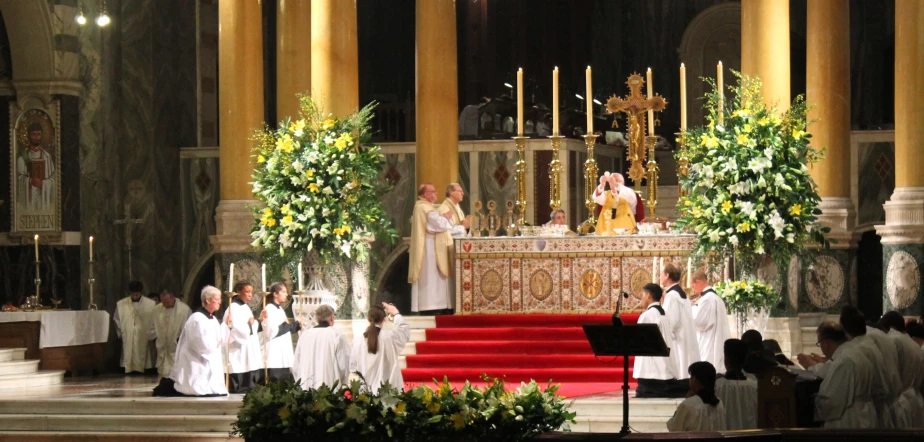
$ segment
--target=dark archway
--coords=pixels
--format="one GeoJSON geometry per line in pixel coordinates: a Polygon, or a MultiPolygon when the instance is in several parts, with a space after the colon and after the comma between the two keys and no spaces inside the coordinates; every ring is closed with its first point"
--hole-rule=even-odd
{"type": "Polygon", "coordinates": [[[883,249],[879,237],[873,229],[864,233],[859,242],[857,252],[857,267],[858,307],[869,320],[877,320],[883,313],[883,249]]]}

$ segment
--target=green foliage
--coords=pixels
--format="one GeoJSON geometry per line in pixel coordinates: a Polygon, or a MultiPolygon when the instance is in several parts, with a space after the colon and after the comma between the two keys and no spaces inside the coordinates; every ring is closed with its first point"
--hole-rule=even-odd
{"type": "Polygon", "coordinates": [[[697,254],[702,255],[713,253],[735,257],[738,267],[747,274],[753,274],[764,255],[770,256],[779,268],[785,268],[793,255],[807,255],[807,246],[829,247],[824,235],[831,229],[818,225],[820,199],[815,183],[809,173],[809,167],[821,158],[822,153],[810,144],[811,136],[806,130],[807,105],[801,95],[782,113],[764,104],[759,80],[736,73],[738,86],[729,88],[735,93],[735,99],[724,106],[723,124],[719,124],[719,96],[715,93],[707,95],[707,125],[689,130],[681,135],[687,148],[677,153],[690,161],[689,175],[681,178],[681,184],[690,194],[678,200],[678,210],[682,215],[677,224],[698,233],[697,254]]]}
{"type": "Polygon", "coordinates": [[[276,129],[265,128],[255,132],[254,140],[258,143],[253,150],[256,166],[253,175],[253,193],[264,207],[254,209],[258,219],[251,232],[254,247],[263,247],[268,256],[299,257],[314,250],[326,261],[342,257],[365,263],[369,258],[370,242],[375,238],[393,242],[398,235],[390,225],[382,203],[382,195],[389,189],[377,179],[383,166],[383,157],[379,147],[371,144],[370,122],[375,104],[371,104],[343,120],[322,113],[318,104],[310,96],[301,95],[300,119],[281,121],[276,129]]]}
{"type": "Polygon", "coordinates": [[[714,288],[716,292],[724,301],[729,312],[744,315],[750,311],[771,310],[779,300],[779,294],[770,286],[762,282],[755,280],[745,280],[743,281],[723,281],[716,284],[714,288]]]}
{"type": "Polygon", "coordinates": [[[520,441],[532,439],[543,433],[560,429],[567,431],[569,422],[574,423],[575,413],[568,411],[569,405],[557,394],[558,386],[550,385],[541,390],[536,382],[524,383],[514,391],[507,391],[503,381],[495,379],[484,388],[474,387],[467,382],[457,391],[446,381],[436,385],[436,389],[423,385],[407,391],[399,391],[387,384],[376,394],[368,393],[358,380],[346,385],[304,390],[296,383],[275,383],[267,387],[259,386],[246,395],[231,434],[249,441],[292,441],[311,440],[315,442],[358,440],[365,442],[454,440],[461,441],[520,441]]]}

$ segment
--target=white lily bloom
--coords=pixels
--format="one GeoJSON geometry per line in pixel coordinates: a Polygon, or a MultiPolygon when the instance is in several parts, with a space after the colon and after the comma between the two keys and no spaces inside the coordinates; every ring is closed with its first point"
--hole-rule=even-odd
{"type": "Polygon", "coordinates": [[[334,193],[332,188],[329,185],[322,190],[322,194],[323,193],[327,195],[331,195],[334,193]]]}
{"type": "Polygon", "coordinates": [[[733,235],[729,236],[729,243],[730,243],[734,246],[738,246],[739,242],[739,240],[737,236],[736,235],[733,235]]]}

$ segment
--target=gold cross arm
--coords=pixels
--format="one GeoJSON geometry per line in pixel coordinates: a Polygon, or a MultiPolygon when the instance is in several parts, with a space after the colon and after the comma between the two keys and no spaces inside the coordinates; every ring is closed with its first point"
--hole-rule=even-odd
{"type": "Polygon", "coordinates": [[[646,81],[637,73],[633,73],[626,82],[630,89],[630,94],[624,98],[613,96],[608,99],[606,105],[608,113],[622,112],[628,114],[633,114],[637,115],[649,111],[661,111],[666,107],[667,101],[661,96],[656,94],[651,98],[647,98],[642,94],[641,90],[646,81]]]}

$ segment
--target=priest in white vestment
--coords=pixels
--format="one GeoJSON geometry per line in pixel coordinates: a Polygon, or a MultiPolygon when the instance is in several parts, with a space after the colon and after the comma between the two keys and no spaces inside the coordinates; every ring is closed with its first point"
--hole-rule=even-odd
{"type": "Polygon", "coordinates": [[[752,429],[757,429],[758,390],[757,379],[754,375],[743,372],[743,368],[748,352],[748,345],[739,339],[727,339],[723,346],[723,361],[725,365],[725,375],[716,380],[715,390],[717,396],[724,405],[726,413],[726,430],[730,431],[752,429]]]}
{"type": "Polygon", "coordinates": [[[410,328],[394,305],[382,302],[383,307],[373,306],[369,311],[367,317],[370,324],[363,334],[354,338],[350,360],[350,371],[355,372],[363,379],[366,390],[374,394],[387,382],[394,388],[400,391],[404,389],[404,383],[399,362],[399,356],[410,338],[410,328]],[[386,314],[394,316],[394,329],[383,329],[386,314]]]}
{"type": "MultiPolygon", "coordinates": [[[[678,376],[675,365],[670,357],[659,357],[637,356],[634,360],[633,375],[637,380],[636,397],[674,397],[679,395],[674,394],[678,376]]],[[[662,293],[661,287],[656,284],[645,284],[641,298],[644,310],[636,323],[641,324],[656,324],[667,347],[674,351],[672,332],[670,320],[660,304],[662,293]]],[[[678,390],[680,397],[682,397],[682,391],[678,390]]]]}
{"type": "MultiPolygon", "coordinates": [[[[409,273],[408,282],[412,284],[411,310],[415,312],[431,312],[435,310],[452,309],[452,297],[450,291],[449,277],[451,268],[449,260],[449,247],[446,242],[445,232],[450,232],[450,235],[464,235],[467,225],[453,225],[451,219],[457,215],[450,210],[440,215],[435,205],[436,199],[436,190],[432,184],[422,184],[418,190],[419,198],[415,204],[412,220],[409,254],[409,273]]],[[[468,217],[463,220],[467,224],[468,217]]]]}
{"type": "Polygon", "coordinates": [[[292,342],[292,333],[298,332],[301,328],[301,324],[297,321],[289,323],[285,312],[281,306],[286,300],[288,296],[287,289],[284,283],[278,282],[271,285],[265,309],[261,312],[260,319],[263,329],[261,333],[264,344],[264,353],[266,372],[270,382],[289,381],[294,381],[291,370],[294,359],[294,354],[292,342]]]}
{"type": "Polygon", "coordinates": [[[692,314],[692,306],[687,296],[680,286],[681,270],[676,264],[669,262],[664,265],[660,277],[661,284],[666,290],[661,303],[672,325],[673,339],[674,346],[671,352],[671,358],[674,362],[678,375],[682,377],[686,375],[687,371],[692,364],[700,361],[700,351],[697,339],[697,335],[692,314]]]}
{"type": "Polygon", "coordinates": [[[849,342],[841,325],[830,322],[824,322],[817,329],[818,346],[829,360],[825,375],[815,400],[815,420],[824,422],[824,428],[875,428],[878,423],[876,410],[871,398],[872,382],[875,368],[857,347],[856,343],[849,342]]]}
{"type": "Polygon", "coordinates": [[[228,394],[225,384],[225,374],[222,354],[228,334],[226,328],[222,326],[214,315],[221,305],[221,291],[213,286],[206,286],[201,293],[202,306],[186,321],[177,347],[176,360],[170,375],[177,393],[189,396],[223,396],[228,394]]]}
{"type": "Polygon", "coordinates": [[[708,283],[706,274],[700,270],[693,274],[691,287],[699,296],[697,303],[692,307],[694,323],[697,331],[697,340],[700,352],[700,359],[712,363],[718,373],[725,373],[724,352],[724,344],[731,336],[726,306],[723,300],[708,283]]]}
{"type": "Polygon", "coordinates": [[[920,390],[921,384],[924,379],[924,355],[917,344],[905,332],[905,321],[902,315],[895,311],[891,311],[884,314],[879,323],[879,327],[888,331],[886,336],[892,340],[898,357],[898,365],[902,391],[900,400],[901,408],[906,411],[904,424],[908,425],[899,428],[918,428],[924,426],[924,400],[920,390]]]}
{"type": "Polygon", "coordinates": [[[901,382],[898,369],[897,355],[892,347],[891,340],[881,331],[875,336],[867,330],[865,316],[856,307],[848,305],[841,308],[840,323],[844,329],[849,341],[856,344],[858,349],[875,368],[874,374],[871,385],[871,397],[877,412],[877,428],[888,429],[897,428],[905,420],[902,416],[908,414],[900,406],[899,399],[902,393],[900,388],[901,382]],[[887,360],[886,354],[890,355],[887,360]]]}
{"type": "Polygon", "coordinates": [[[259,332],[259,325],[255,320],[250,306],[253,296],[253,286],[247,282],[237,282],[234,287],[235,294],[223,318],[223,323],[228,324],[230,331],[230,341],[226,350],[230,365],[229,393],[245,393],[254,387],[263,374],[263,361],[261,353],[261,336],[259,332]]]}
{"type": "Polygon", "coordinates": [[[130,295],[118,301],[113,317],[117,336],[122,340],[122,355],[119,366],[124,367],[126,373],[137,372],[142,373],[147,369],[155,367],[149,351],[149,344],[152,339],[152,325],[155,302],[143,295],[143,284],[139,281],[131,281],[128,287],[130,295]]]}
{"type": "Polygon", "coordinates": [[[156,365],[159,376],[168,378],[172,369],[179,336],[187,319],[192,313],[187,304],[180,300],[176,299],[175,294],[168,290],[163,290],[160,294],[160,303],[154,307],[153,322],[157,358],[156,365]]]}
{"type": "Polygon", "coordinates": [[[689,374],[690,392],[685,400],[679,404],[674,414],[667,423],[668,430],[672,432],[689,432],[722,431],[726,430],[726,407],[715,394],[716,370],[709,362],[696,362],[689,367],[689,374]]]}
{"type": "Polygon", "coordinates": [[[317,389],[323,384],[332,387],[336,383],[343,385],[347,384],[349,380],[350,345],[343,333],[333,327],[335,319],[333,309],[327,305],[321,305],[316,309],[315,314],[317,325],[301,333],[296,346],[292,374],[304,389],[317,389]]]}

